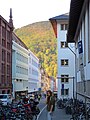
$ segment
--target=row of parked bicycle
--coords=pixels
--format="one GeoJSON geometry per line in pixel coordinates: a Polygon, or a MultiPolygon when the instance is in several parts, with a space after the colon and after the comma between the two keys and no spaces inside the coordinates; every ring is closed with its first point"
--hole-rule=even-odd
{"type": "Polygon", "coordinates": [[[37,116],[40,112],[40,110],[38,106],[39,102],[34,100],[35,99],[31,99],[26,103],[22,102],[24,101],[14,102],[11,104],[6,105],[6,106],[2,104],[2,101],[0,104],[0,120],[32,120],[34,119],[32,118],[37,119],[37,116]]]}
{"type": "Polygon", "coordinates": [[[70,120],[90,120],[90,104],[89,103],[85,104],[83,101],[74,99],[62,99],[64,100],[61,99],[57,101],[57,108],[62,109],[64,108],[66,113],[66,114],[70,114],[72,116],[70,120]]]}

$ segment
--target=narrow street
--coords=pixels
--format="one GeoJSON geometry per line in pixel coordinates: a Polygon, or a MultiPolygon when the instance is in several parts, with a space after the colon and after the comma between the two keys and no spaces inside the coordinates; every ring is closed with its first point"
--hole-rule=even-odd
{"type": "MultiPolygon", "coordinates": [[[[71,117],[71,115],[68,115],[65,113],[65,109],[57,109],[57,107],[55,108],[55,111],[52,120],[70,120],[71,117]]],[[[45,104],[45,99],[43,99],[41,100],[39,105],[41,112],[40,115],[38,116],[37,120],[47,120],[47,111],[45,106],[46,104],[45,104]],[[44,108],[44,109],[43,108],[44,108]],[[43,110],[42,109],[43,109],[43,110]]]]}
{"type": "Polygon", "coordinates": [[[38,105],[41,111],[46,105],[46,98],[41,98],[39,105],[38,105]]]}

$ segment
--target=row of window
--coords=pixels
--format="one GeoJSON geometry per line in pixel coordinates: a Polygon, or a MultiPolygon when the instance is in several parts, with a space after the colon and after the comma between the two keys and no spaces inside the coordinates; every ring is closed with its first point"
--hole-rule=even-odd
{"type": "Polygon", "coordinates": [[[29,57],[29,63],[32,63],[32,65],[38,68],[38,66],[39,66],[37,62],[29,57]]]}
{"type": "MultiPolygon", "coordinates": [[[[69,63],[68,59],[62,59],[61,62],[61,66],[68,66],[69,64],[69,63]]],[[[68,43],[64,42],[61,42],[61,48],[67,48],[68,47],[68,43]]]]}
{"type": "Polygon", "coordinates": [[[61,24],[60,26],[60,30],[67,30],[68,28],[68,24],[61,24]]]}
{"type": "Polygon", "coordinates": [[[38,71],[37,71],[33,69],[32,70],[32,74],[36,76],[38,76],[38,71]]]}
{"type": "Polygon", "coordinates": [[[9,52],[6,52],[6,50],[2,49],[2,61],[6,61],[6,54],[7,56],[7,62],[10,63],[11,61],[11,57],[9,52]]]}
{"type": "Polygon", "coordinates": [[[12,90],[2,90],[1,89],[0,94],[6,94],[6,93],[8,94],[12,93],[10,91],[12,90]]]}
{"type": "Polygon", "coordinates": [[[69,95],[69,89],[61,89],[61,95],[65,95],[63,96],[68,95],[69,95]]]}
{"type": "Polygon", "coordinates": [[[37,85],[38,84],[29,82],[29,89],[35,89],[33,90],[37,89],[37,85]]]}
{"type": "Polygon", "coordinates": [[[11,84],[11,79],[10,75],[7,75],[7,78],[6,75],[2,74],[1,77],[1,83],[4,84],[6,80],[8,85],[10,82],[11,84]]]}
{"type": "Polygon", "coordinates": [[[6,48],[10,50],[11,49],[11,45],[10,42],[7,42],[7,46],[6,44],[6,40],[2,39],[2,46],[4,47],[8,47],[6,48]]]}
{"type": "Polygon", "coordinates": [[[28,75],[28,69],[18,66],[16,66],[16,73],[27,75],[28,75]]]}
{"type": "Polygon", "coordinates": [[[30,67],[29,69],[29,74],[34,74],[32,75],[38,76],[38,71],[34,70],[33,68],[32,71],[30,67]]]}
{"type": "Polygon", "coordinates": [[[10,75],[10,71],[11,73],[10,69],[11,71],[10,66],[11,65],[7,65],[7,72],[6,70],[6,66],[3,62],[2,64],[2,65],[1,69],[3,75],[4,74],[6,73],[10,75]]]}
{"type": "Polygon", "coordinates": [[[17,60],[21,61],[28,64],[28,58],[25,57],[19,53],[17,53],[17,60]]]}
{"type": "Polygon", "coordinates": [[[32,65],[33,65],[38,68],[38,63],[34,60],[32,58],[32,65]]]}
{"type": "Polygon", "coordinates": [[[3,26],[2,29],[2,37],[5,38],[7,37],[8,40],[10,40],[10,31],[6,30],[3,26]],[[6,35],[7,35],[7,36],[6,37],[6,35]]]}

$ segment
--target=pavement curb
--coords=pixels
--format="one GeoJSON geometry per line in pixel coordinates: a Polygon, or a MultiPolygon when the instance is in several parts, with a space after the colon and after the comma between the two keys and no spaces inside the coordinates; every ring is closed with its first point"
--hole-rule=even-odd
{"type": "Polygon", "coordinates": [[[41,114],[46,107],[47,105],[40,111],[40,112],[38,116],[37,115],[37,120],[38,120],[41,114]]]}

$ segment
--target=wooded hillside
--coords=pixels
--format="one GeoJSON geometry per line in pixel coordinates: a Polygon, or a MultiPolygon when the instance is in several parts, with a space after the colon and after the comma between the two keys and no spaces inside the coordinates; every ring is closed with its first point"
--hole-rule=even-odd
{"type": "Polygon", "coordinates": [[[38,57],[43,68],[45,69],[46,73],[48,73],[49,76],[53,76],[56,77],[57,67],[57,44],[55,36],[51,25],[49,21],[44,21],[42,22],[37,22],[23,27],[15,30],[15,32],[19,38],[23,41],[32,52],[38,57]]]}

